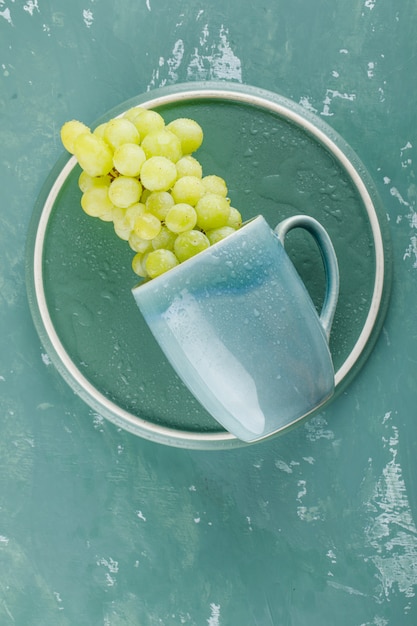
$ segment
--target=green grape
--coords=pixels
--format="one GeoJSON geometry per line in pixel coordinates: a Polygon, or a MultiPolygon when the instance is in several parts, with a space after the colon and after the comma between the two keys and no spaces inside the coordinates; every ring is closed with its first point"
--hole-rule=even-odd
{"type": "Polygon", "coordinates": [[[140,237],[133,231],[130,235],[128,241],[130,248],[136,252],[143,254],[152,250],[153,249],[151,240],[146,240],[140,237]]]}
{"type": "Polygon", "coordinates": [[[202,178],[202,167],[198,160],[194,157],[190,155],[186,155],[181,158],[176,164],[178,178],[185,176],[194,176],[198,178],[202,178]]]}
{"type": "Polygon", "coordinates": [[[139,106],[135,106],[127,110],[123,115],[123,117],[128,119],[128,120],[133,122],[134,118],[136,117],[147,110],[143,107],[139,106]]]}
{"type": "Polygon", "coordinates": [[[104,176],[92,177],[84,171],[82,171],[78,179],[78,185],[81,191],[84,192],[91,187],[96,186],[109,186],[112,179],[108,175],[104,176]]]}
{"type": "Polygon", "coordinates": [[[140,139],[140,135],[134,124],[125,118],[113,118],[107,124],[104,133],[104,139],[115,149],[125,143],[139,144],[140,139]]]}
{"type": "Polygon", "coordinates": [[[227,237],[235,232],[235,229],[229,226],[224,226],[219,228],[218,228],[207,231],[206,235],[209,240],[211,246],[218,242],[227,237]]]}
{"type": "Polygon", "coordinates": [[[105,140],[105,132],[107,125],[107,123],[102,123],[94,129],[93,134],[104,140],[105,140]]]}
{"type": "Polygon", "coordinates": [[[191,205],[184,203],[179,203],[170,208],[165,218],[165,223],[169,230],[175,233],[181,233],[185,231],[193,229],[197,221],[197,214],[195,210],[191,205]]]}
{"type": "Polygon", "coordinates": [[[166,191],[170,189],[176,180],[177,173],[175,165],[172,161],[162,156],[154,156],[146,160],[141,169],[141,180],[144,187],[151,191],[166,191]]]}
{"type": "Polygon", "coordinates": [[[210,243],[206,235],[200,231],[196,230],[191,230],[182,233],[177,236],[174,246],[174,251],[176,256],[181,263],[201,252],[209,247],[210,243]]]}
{"type": "Polygon", "coordinates": [[[78,136],[82,134],[90,134],[90,129],[86,125],[76,120],[72,120],[65,123],[61,128],[60,134],[62,142],[66,150],[72,154],[74,154],[75,148],[74,144],[78,136]]]}
{"type": "Polygon", "coordinates": [[[203,139],[203,131],[200,125],[194,120],[186,118],[178,118],[168,124],[167,128],[176,135],[180,139],[183,154],[190,154],[195,151],[201,146],[203,139]]]}
{"type": "Polygon", "coordinates": [[[123,240],[128,241],[132,231],[129,221],[125,219],[126,209],[122,209],[121,207],[114,207],[112,218],[114,230],[117,236],[123,240]]]}
{"type": "Polygon", "coordinates": [[[120,222],[123,220],[126,213],[126,209],[119,207],[114,206],[113,209],[113,216],[112,221],[115,222],[120,222]]]}
{"type": "Polygon", "coordinates": [[[146,204],[147,200],[149,196],[152,192],[148,189],[146,189],[144,188],[142,193],[140,201],[145,204],[146,204]]]}
{"type": "Polygon", "coordinates": [[[132,268],[135,274],[136,274],[141,277],[146,278],[147,278],[148,275],[146,270],[144,260],[145,262],[145,256],[143,253],[137,252],[139,253],[136,253],[132,260],[132,268]]]}
{"type": "Polygon", "coordinates": [[[79,134],[74,143],[74,154],[81,168],[87,172],[92,177],[107,175],[111,170],[113,166],[113,152],[109,145],[102,139],[90,133],[79,134]]]}
{"type": "Polygon", "coordinates": [[[241,227],[242,223],[242,217],[240,213],[236,208],[232,207],[230,207],[230,212],[229,217],[227,222],[227,226],[229,226],[235,229],[235,230],[241,227]]]}
{"type": "Polygon", "coordinates": [[[165,191],[155,192],[150,192],[146,200],[146,207],[149,212],[153,214],[157,217],[162,221],[164,221],[167,213],[171,207],[175,204],[174,200],[172,196],[169,192],[165,191]]]}
{"type": "Polygon", "coordinates": [[[157,131],[151,132],[143,139],[141,145],[148,159],[149,158],[155,156],[160,156],[168,158],[175,163],[182,157],[181,143],[177,136],[173,133],[166,129],[162,129],[157,131]]]}
{"type": "Polygon", "coordinates": [[[140,203],[135,203],[126,209],[122,209],[118,207],[121,213],[117,213],[115,209],[113,213],[113,217],[114,229],[117,235],[122,239],[128,241],[131,234],[134,228],[137,218],[145,212],[145,205],[140,203]]]}
{"type": "Polygon", "coordinates": [[[153,249],[158,249],[162,248],[170,250],[174,250],[174,245],[177,235],[177,234],[171,231],[166,225],[162,225],[161,229],[158,235],[154,237],[151,241],[153,249]]]}
{"type": "Polygon", "coordinates": [[[119,207],[126,208],[138,202],[142,193],[142,185],[136,178],[124,176],[119,176],[112,181],[109,188],[109,198],[114,205],[119,207]]]}
{"type": "Polygon", "coordinates": [[[227,199],[219,195],[211,193],[206,193],[198,202],[195,208],[197,215],[197,226],[205,231],[221,227],[226,225],[230,214],[230,205],[227,199]]]}
{"type": "Polygon", "coordinates": [[[148,133],[157,131],[163,129],[165,125],[165,121],[161,115],[155,111],[144,109],[146,110],[139,111],[137,115],[130,119],[138,131],[142,141],[148,133]]]}
{"type": "Polygon", "coordinates": [[[183,202],[195,206],[205,193],[205,189],[201,179],[195,176],[183,176],[176,181],[171,192],[172,196],[176,203],[181,203],[183,202]]]}
{"type": "Polygon", "coordinates": [[[135,222],[133,230],[140,237],[145,240],[151,240],[158,235],[161,229],[162,225],[160,221],[157,217],[150,213],[145,212],[137,218],[135,222]]]}
{"type": "Polygon", "coordinates": [[[108,222],[112,222],[113,220],[113,213],[112,209],[108,209],[110,210],[104,211],[97,217],[103,221],[108,222]]]}
{"type": "Polygon", "coordinates": [[[146,212],[146,208],[145,204],[139,202],[129,206],[125,211],[125,219],[129,221],[132,229],[133,229],[137,218],[146,212]]]}
{"type": "Polygon", "coordinates": [[[113,160],[114,166],[120,174],[131,177],[135,177],[139,176],[141,168],[146,159],[145,153],[142,147],[134,143],[124,143],[117,148],[114,153],[113,160]]]}
{"type": "Polygon", "coordinates": [[[171,250],[161,248],[150,252],[147,256],[145,264],[145,268],[147,273],[150,278],[155,278],[160,275],[171,269],[179,264],[178,260],[175,255],[171,250]]]}
{"type": "Polygon", "coordinates": [[[81,198],[81,206],[85,213],[93,217],[98,217],[107,221],[113,219],[113,205],[108,194],[108,187],[104,186],[100,186],[98,187],[92,186],[84,192],[81,198]]]}
{"type": "Polygon", "coordinates": [[[224,179],[218,176],[214,175],[210,175],[203,177],[202,182],[207,193],[213,193],[225,197],[227,197],[228,190],[224,179]]]}

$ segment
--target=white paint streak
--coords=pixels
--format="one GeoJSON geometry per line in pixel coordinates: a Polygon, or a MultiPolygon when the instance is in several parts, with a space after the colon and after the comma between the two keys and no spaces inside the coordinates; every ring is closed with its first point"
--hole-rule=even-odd
{"type": "Polygon", "coordinates": [[[307,522],[321,521],[325,518],[319,506],[314,505],[312,506],[305,506],[303,503],[303,499],[307,494],[307,484],[305,480],[301,479],[297,481],[297,486],[299,490],[297,494],[296,500],[299,504],[297,507],[297,515],[302,521],[307,522]]]}
{"type": "MultiPolygon", "coordinates": [[[[60,604],[62,603],[62,599],[59,592],[53,592],[53,593],[58,604],[60,604]]],[[[63,606],[59,606],[59,610],[64,610],[64,608],[63,606]]]]}
{"type": "Polygon", "coordinates": [[[0,11],[0,17],[1,17],[7,21],[10,25],[14,25],[13,24],[9,7],[3,10],[5,11],[0,11]]]}
{"type": "Polygon", "coordinates": [[[408,207],[409,205],[409,203],[402,197],[400,193],[396,187],[391,187],[390,192],[390,194],[398,200],[400,204],[408,207]]]}
{"type": "Polygon", "coordinates": [[[52,363],[51,359],[50,358],[46,353],[42,353],[41,356],[43,363],[47,366],[51,365],[52,363]]]}
{"type": "Polygon", "coordinates": [[[326,428],[327,424],[326,420],[321,416],[316,416],[311,419],[305,424],[305,428],[307,432],[307,438],[313,442],[319,439],[327,439],[331,440],[334,439],[334,432],[326,428]]]}
{"type": "Polygon", "coordinates": [[[39,12],[38,0],[28,0],[28,1],[23,7],[23,9],[29,13],[32,17],[35,10],[38,12],[39,12]]]}
{"type": "Polygon", "coordinates": [[[334,99],[340,99],[350,101],[354,101],[356,98],[356,94],[352,93],[342,93],[336,90],[328,89],[327,88],[325,97],[323,101],[323,109],[320,114],[323,116],[331,116],[335,115],[330,110],[331,105],[334,99]]]}
{"type": "Polygon", "coordinates": [[[216,605],[215,603],[211,603],[210,606],[211,614],[207,622],[209,626],[220,626],[220,605],[216,605]]]}
{"type": "MultiPolygon", "coordinates": [[[[396,218],[396,224],[402,223],[404,219],[407,219],[411,229],[417,229],[417,212],[414,205],[414,200],[417,194],[417,188],[413,182],[407,190],[407,194],[408,200],[402,195],[396,186],[391,186],[389,192],[398,201],[399,205],[409,210],[406,214],[398,214],[396,218]]],[[[413,233],[410,237],[410,242],[403,254],[403,260],[412,259],[412,267],[417,269],[417,236],[413,233]]],[[[399,149],[402,169],[409,168],[413,162],[408,152],[413,149],[413,144],[409,140],[399,149]]],[[[384,184],[391,184],[391,179],[387,176],[383,178],[384,184]]]]}
{"type": "Polygon", "coordinates": [[[336,559],[336,555],[333,550],[328,550],[327,554],[326,555],[331,561],[332,564],[336,564],[337,560],[336,559]]]}
{"type": "Polygon", "coordinates": [[[410,141],[408,141],[405,145],[405,146],[400,149],[402,154],[405,150],[411,149],[413,147],[410,141]]]}
{"type": "Polygon", "coordinates": [[[222,26],[220,33],[220,42],[216,52],[213,57],[213,75],[217,78],[232,80],[236,80],[242,83],[241,61],[233,52],[228,41],[228,37],[229,31],[222,26]]]}
{"type": "Polygon", "coordinates": [[[408,156],[407,151],[413,148],[412,144],[408,141],[405,146],[400,149],[400,155],[402,159],[402,160],[401,164],[403,168],[406,168],[412,165],[412,159],[408,156]]]}
{"type": "MultiPolygon", "coordinates": [[[[391,418],[392,412],[393,411],[390,411],[386,412],[383,418],[382,423],[382,424],[386,424],[387,421],[391,418]]],[[[370,461],[372,460],[370,459],[369,459],[370,461]]]]}
{"type": "Polygon", "coordinates": [[[202,32],[199,39],[200,45],[202,47],[206,45],[209,37],[209,33],[208,24],[205,24],[203,27],[202,32]]]}
{"type": "Polygon", "coordinates": [[[107,559],[103,557],[98,562],[97,560],[97,565],[102,565],[108,568],[108,570],[112,573],[117,573],[119,568],[118,567],[118,562],[113,559],[110,557],[107,559]]]}
{"type": "Polygon", "coordinates": [[[306,481],[304,480],[299,480],[297,484],[297,485],[300,489],[300,490],[297,495],[297,501],[301,501],[301,497],[302,498],[307,494],[306,481]]]}
{"type": "Polygon", "coordinates": [[[312,506],[308,507],[304,506],[298,506],[297,509],[297,515],[301,520],[306,522],[323,521],[324,518],[321,512],[317,506],[312,506]]]}
{"type": "Polygon", "coordinates": [[[400,592],[407,598],[415,597],[417,585],[417,528],[414,522],[400,465],[397,460],[399,437],[398,428],[390,423],[385,414],[383,422],[388,430],[388,436],[383,439],[384,447],[388,449],[391,458],[382,470],[382,474],[376,485],[368,506],[373,515],[372,519],[366,531],[366,537],[373,551],[370,558],[377,570],[380,583],[380,596],[387,598],[400,592]]]}
{"type": "Polygon", "coordinates": [[[114,586],[116,582],[116,578],[110,574],[117,574],[119,570],[118,562],[109,557],[108,559],[102,558],[97,561],[97,565],[106,567],[108,570],[106,573],[106,578],[107,586],[114,586]]]}
{"type": "Polygon", "coordinates": [[[169,67],[168,74],[169,78],[173,81],[176,81],[178,78],[177,70],[178,70],[182,62],[184,55],[184,43],[182,39],[179,39],[175,42],[171,57],[167,61],[168,69],[169,67]]]}
{"type": "Polygon", "coordinates": [[[294,471],[292,469],[285,461],[281,460],[276,460],[275,463],[275,467],[281,471],[290,474],[294,471]]]}
{"type": "Polygon", "coordinates": [[[310,457],[312,456],[308,457],[303,457],[303,460],[311,465],[312,465],[316,462],[315,461],[314,457],[310,457]]]}
{"type": "Polygon", "coordinates": [[[312,105],[308,97],[304,96],[302,96],[299,101],[299,104],[305,108],[307,110],[313,113],[317,113],[318,110],[312,105]]]}
{"type": "Polygon", "coordinates": [[[417,268],[417,237],[413,235],[410,239],[410,243],[404,254],[403,259],[404,260],[414,257],[413,268],[417,268]]]}
{"type": "MultiPolygon", "coordinates": [[[[202,28],[199,38],[199,46],[195,48],[189,57],[189,61],[185,71],[188,80],[209,80],[224,79],[242,82],[241,60],[233,53],[228,40],[228,29],[222,25],[218,33],[211,33],[206,23],[202,28]]],[[[162,55],[158,61],[158,67],[153,70],[151,80],[147,87],[148,91],[156,87],[160,87],[170,83],[176,83],[179,79],[179,71],[187,55],[184,40],[180,38],[175,42],[170,56],[166,60],[162,55]]],[[[204,14],[200,12],[197,19],[204,14]]]]}
{"type": "Polygon", "coordinates": [[[372,622],[367,622],[360,625],[361,626],[388,626],[389,622],[384,618],[381,617],[377,615],[376,617],[375,615],[372,622]]]}
{"type": "Polygon", "coordinates": [[[87,28],[90,28],[93,23],[94,19],[94,17],[92,11],[89,9],[83,9],[82,16],[83,14],[83,20],[87,28]]]}
{"type": "Polygon", "coordinates": [[[207,25],[204,25],[200,38],[200,48],[195,48],[190,61],[187,71],[187,78],[190,80],[212,80],[216,79],[235,80],[242,83],[242,72],[240,59],[235,55],[230,46],[228,39],[229,31],[223,24],[218,34],[210,44],[210,34],[207,25]]]}
{"type": "Polygon", "coordinates": [[[97,413],[92,413],[93,419],[93,424],[94,428],[100,430],[100,432],[103,432],[102,426],[104,425],[104,417],[100,415],[97,413]]]}

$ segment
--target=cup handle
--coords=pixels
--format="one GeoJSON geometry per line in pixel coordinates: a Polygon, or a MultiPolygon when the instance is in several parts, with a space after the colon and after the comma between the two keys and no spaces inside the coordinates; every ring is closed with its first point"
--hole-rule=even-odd
{"type": "Polygon", "coordinates": [[[326,289],[324,301],[320,317],[320,321],[325,332],[328,341],[337,304],[339,292],[339,272],[337,259],[333,245],[327,232],[324,228],[318,221],[311,217],[306,215],[297,215],[288,218],[279,223],[274,230],[281,242],[283,246],[287,233],[294,228],[302,228],[308,231],[314,238],[319,248],[322,257],[325,270],[326,280],[326,289]]]}

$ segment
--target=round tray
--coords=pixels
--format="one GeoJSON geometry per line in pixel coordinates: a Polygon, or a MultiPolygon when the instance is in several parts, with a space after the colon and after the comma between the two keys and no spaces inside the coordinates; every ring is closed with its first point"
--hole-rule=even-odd
{"type": "MultiPolygon", "coordinates": [[[[96,125],[122,113],[132,106],[139,105],[158,110],[167,122],[178,117],[190,117],[201,123],[206,139],[196,155],[203,166],[204,174],[217,174],[225,178],[233,205],[240,210],[244,220],[262,213],[272,227],[289,215],[304,213],[317,218],[330,233],[338,258],[340,269],[340,296],[331,336],[330,346],[335,368],[336,396],[347,385],[367,358],[380,331],[388,303],[390,287],[389,246],[385,216],[370,177],[356,155],[335,131],[300,106],[280,96],[257,88],[234,84],[209,82],[171,86],[138,96],[109,111],[96,125]]],[[[132,252],[127,243],[115,236],[112,225],[86,216],[80,207],[80,193],[77,183],[80,169],[74,158],[66,155],[56,165],[38,198],[29,230],[27,250],[27,276],[28,296],[35,325],[45,349],[56,367],[71,387],[93,409],[120,427],[144,438],[169,445],[188,448],[215,449],[246,445],[222,429],[194,398],[173,371],[147,327],[132,297],[131,289],[137,281],[131,269],[132,252]]],[[[325,286],[320,256],[309,236],[298,230],[287,237],[286,248],[318,308],[321,304],[325,286]]]]}

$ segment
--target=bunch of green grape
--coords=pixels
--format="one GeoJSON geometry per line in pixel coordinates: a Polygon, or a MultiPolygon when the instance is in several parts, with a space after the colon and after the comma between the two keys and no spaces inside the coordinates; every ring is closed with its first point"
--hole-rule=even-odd
{"type": "Polygon", "coordinates": [[[66,122],[61,129],[61,139],[65,148],[75,156],[82,170],[78,183],[82,193],[81,208],[90,216],[113,223],[115,233],[122,239],[127,241],[134,252],[131,269],[142,278],[155,278],[231,234],[240,227],[242,219],[238,210],[231,206],[225,181],[218,175],[203,175],[202,166],[192,154],[203,142],[203,130],[197,122],[188,118],[179,118],[167,124],[158,112],[138,106],[92,130],[81,122],[74,120],[66,122]]]}

